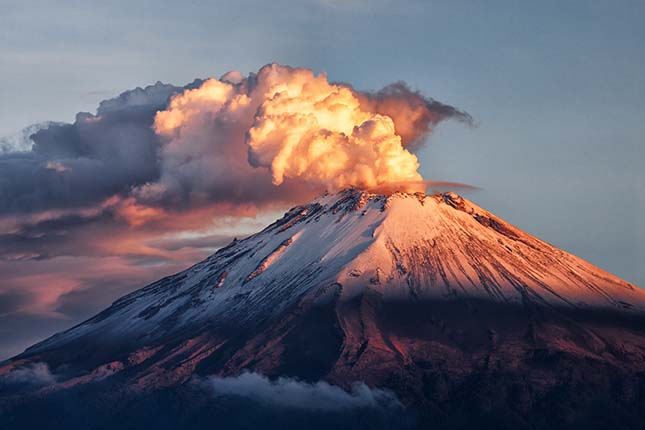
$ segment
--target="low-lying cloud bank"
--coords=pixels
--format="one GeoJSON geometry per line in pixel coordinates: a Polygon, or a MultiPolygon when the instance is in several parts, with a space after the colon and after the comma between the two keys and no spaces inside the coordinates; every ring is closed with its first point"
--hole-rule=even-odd
{"type": "Polygon", "coordinates": [[[43,386],[53,384],[57,381],[56,376],[50,371],[49,366],[45,363],[37,362],[39,363],[33,363],[23,367],[17,367],[4,374],[0,374],[0,392],[4,389],[11,389],[17,386],[28,386],[32,387],[37,386],[43,386]]]}
{"type": "Polygon", "coordinates": [[[211,387],[214,396],[228,396],[243,397],[269,406],[317,411],[340,411],[361,408],[379,408],[398,409],[403,407],[396,397],[390,390],[372,389],[363,383],[357,383],[348,391],[324,381],[310,383],[291,378],[281,377],[273,381],[259,373],[246,372],[237,376],[231,377],[210,377],[202,382],[211,387]]]}
{"type": "Polygon", "coordinates": [[[78,428],[80,422],[84,428],[112,430],[150,428],[159,429],[206,429],[214,427],[228,429],[290,429],[327,430],[336,428],[377,430],[418,428],[416,412],[401,406],[392,393],[381,390],[369,389],[363,383],[348,391],[324,382],[307,383],[288,378],[282,378],[272,381],[258,374],[246,373],[236,377],[195,379],[193,383],[160,390],[125,390],[110,377],[90,384],[80,384],[67,389],[47,390],[36,396],[25,397],[21,402],[10,401],[3,404],[2,394],[9,394],[10,399],[16,392],[15,385],[7,386],[8,390],[4,392],[0,376],[0,421],[8,424],[7,429],[41,428],[58,429],[78,428]]]}

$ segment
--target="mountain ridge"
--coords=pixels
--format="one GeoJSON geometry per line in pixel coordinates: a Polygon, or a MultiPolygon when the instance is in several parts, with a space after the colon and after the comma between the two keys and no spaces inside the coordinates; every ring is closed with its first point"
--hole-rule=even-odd
{"type": "MultiPolygon", "coordinates": [[[[312,282],[342,283],[344,294],[350,294],[354,287],[358,295],[366,285],[376,288],[381,284],[380,277],[391,278],[397,274],[408,283],[410,295],[423,294],[419,289],[424,280],[419,271],[431,269],[436,272],[434,278],[424,281],[437,287],[429,293],[444,299],[462,294],[468,295],[483,296],[502,301],[535,300],[558,302],[575,307],[580,305],[641,310],[645,310],[645,293],[636,287],[575,257],[575,261],[585,270],[595,276],[597,282],[585,284],[588,291],[573,291],[571,298],[545,285],[532,276],[527,278],[544,287],[543,291],[528,287],[526,282],[510,280],[517,268],[498,267],[499,277],[491,276],[484,270],[471,273],[470,268],[482,263],[483,256],[469,253],[455,255],[457,251],[450,250],[438,256],[450,260],[452,264],[444,264],[437,258],[431,261],[419,259],[418,254],[430,254],[438,241],[445,240],[446,231],[441,229],[441,224],[447,216],[443,213],[422,231],[418,226],[411,231],[422,240],[413,243],[414,239],[397,237],[406,234],[405,224],[420,214],[417,206],[433,205],[432,214],[450,207],[455,210],[458,217],[471,219],[484,228],[466,233],[467,238],[492,232],[492,243],[496,240],[505,253],[513,254],[513,248],[525,247],[524,253],[534,250],[553,253],[546,263],[556,264],[556,259],[570,255],[514,227],[454,193],[435,195],[397,193],[387,196],[349,189],[336,194],[327,194],[308,204],[294,207],[280,219],[260,232],[243,240],[233,242],[202,262],[188,269],[121,298],[105,311],[90,319],[86,323],[98,323],[108,312],[116,310],[172,281],[177,284],[185,277],[208,272],[187,289],[186,294],[193,294],[206,287],[216,286],[212,295],[232,284],[242,292],[253,279],[260,276],[280,258],[290,259],[285,263],[306,268],[312,266],[311,259],[304,262],[285,254],[308,228],[298,229],[297,224],[318,223],[323,216],[331,216],[329,223],[341,224],[344,217],[354,215],[354,219],[332,239],[332,243],[351,227],[355,230],[354,236],[371,236],[358,241],[364,248],[335,265],[336,271],[346,270],[345,276],[328,279],[335,274],[315,278],[312,282]],[[255,258],[234,281],[227,266],[249,256],[255,258]],[[613,288],[614,296],[600,287],[601,282],[613,288]],[[396,241],[415,244],[409,249],[403,249],[396,241]],[[394,256],[395,271],[391,267],[391,255],[383,255],[383,248],[394,256]],[[376,265],[368,275],[362,274],[369,265],[376,265]],[[588,303],[580,300],[582,292],[588,294],[588,303]],[[459,260],[465,257],[472,260],[464,263],[459,260]],[[440,292],[438,284],[442,284],[446,291],[440,292]],[[628,301],[627,296],[634,296],[635,302],[628,301]],[[505,285],[507,290],[499,290],[498,285],[505,285]],[[363,218],[367,216],[371,222],[365,223],[363,218]],[[405,208],[391,207],[404,204],[405,208]]],[[[324,255],[313,255],[323,264],[328,264],[339,253],[351,253],[345,241],[341,240],[324,255]]],[[[149,306],[137,313],[137,319],[151,320],[166,304],[160,303],[156,306],[149,306]]],[[[586,283],[577,273],[571,273],[568,281],[586,283]]],[[[451,243],[452,247],[462,251],[470,242],[465,244],[451,243]]],[[[464,238],[459,235],[452,235],[447,238],[456,241],[464,238]]],[[[315,242],[310,239],[305,245],[312,246],[315,242]]],[[[516,261],[526,259],[527,255],[521,255],[516,261]]],[[[326,230],[319,235],[330,235],[326,230]]]]}

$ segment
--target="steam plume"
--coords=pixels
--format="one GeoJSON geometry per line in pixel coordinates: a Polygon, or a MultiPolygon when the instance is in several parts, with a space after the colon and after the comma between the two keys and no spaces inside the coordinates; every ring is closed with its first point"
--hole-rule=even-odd
{"type": "Polygon", "coordinates": [[[273,185],[282,185],[287,178],[331,190],[351,186],[373,188],[389,183],[409,184],[408,189],[421,190],[423,177],[418,173],[419,161],[408,149],[417,146],[438,121],[451,117],[470,122],[470,116],[451,107],[426,98],[410,90],[402,83],[394,84],[374,94],[360,92],[345,84],[330,84],[324,74],[316,75],[310,70],[270,64],[245,79],[238,73],[228,73],[220,79],[209,79],[196,88],[184,91],[171,99],[168,109],[157,113],[154,124],[155,132],[167,140],[166,154],[171,157],[198,141],[205,145],[218,143],[224,134],[228,143],[245,138],[249,166],[269,169],[273,185]]]}

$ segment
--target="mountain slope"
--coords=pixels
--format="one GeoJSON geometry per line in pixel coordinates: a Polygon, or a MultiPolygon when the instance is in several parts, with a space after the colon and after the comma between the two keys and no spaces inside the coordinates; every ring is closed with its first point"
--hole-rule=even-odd
{"type": "MultiPolygon", "coordinates": [[[[322,378],[348,388],[355,380],[394,390],[406,404],[448,419],[466,398],[476,405],[497,404],[492,391],[502,390],[510,401],[519,401],[516,414],[523,419],[548,407],[553,390],[570,394],[565,387],[574,382],[580,391],[592,393],[608,384],[626,384],[638,392],[642,381],[632,377],[645,371],[645,291],[518,229],[453,193],[429,196],[398,193],[388,196],[348,190],[294,208],[259,234],[234,242],[188,270],[161,280],[116,301],[112,306],[84,323],[33,346],[0,368],[0,374],[30,363],[46,362],[61,377],[49,392],[109,379],[136,390],[178,386],[199,375],[236,375],[246,368],[271,376],[287,375],[314,381],[322,378]]],[[[632,398],[629,408],[639,409],[632,398]]]]}

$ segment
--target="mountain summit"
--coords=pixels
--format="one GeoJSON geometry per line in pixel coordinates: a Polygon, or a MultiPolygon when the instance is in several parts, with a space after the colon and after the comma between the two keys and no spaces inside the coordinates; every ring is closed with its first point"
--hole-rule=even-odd
{"type": "MultiPolygon", "coordinates": [[[[349,189],[291,209],[279,220],[253,236],[232,243],[191,268],[122,297],[93,318],[29,348],[0,367],[0,374],[44,362],[58,377],[47,393],[107,380],[117,381],[120,389],[155,390],[181,386],[197,376],[238,374],[247,369],[272,377],[287,376],[309,381],[325,380],[345,388],[358,381],[395,392],[404,404],[421,412],[424,420],[449,425],[466,410],[479,419],[496,410],[503,422],[523,423],[547,411],[558,419],[581,420],[578,407],[591,408],[608,385],[624,391],[619,399],[601,397],[611,405],[622,404],[624,419],[639,415],[638,390],[645,390],[645,378],[633,378],[645,372],[645,291],[522,231],[454,193],[432,195],[397,193],[387,196],[349,189]]],[[[545,426],[552,424],[550,416],[541,418],[545,426]]]]}

